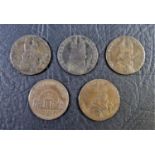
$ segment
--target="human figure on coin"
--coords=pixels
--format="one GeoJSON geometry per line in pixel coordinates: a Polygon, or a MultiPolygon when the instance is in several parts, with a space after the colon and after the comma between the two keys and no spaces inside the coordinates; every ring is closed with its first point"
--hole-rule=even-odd
{"type": "Polygon", "coordinates": [[[134,70],[134,63],[133,58],[134,60],[133,56],[134,52],[134,46],[130,40],[125,40],[121,41],[121,42],[119,46],[119,49],[116,61],[116,68],[118,68],[123,71],[126,71],[127,70],[131,72],[134,70]]]}
{"type": "Polygon", "coordinates": [[[70,48],[70,52],[69,56],[68,63],[67,63],[69,71],[72,71],[77,70],[82,73],[86,72],[85,71],[86,59],[86,46],[84,42],[80,40],[82,39],[79,38],[77,36],[71,44],[70,48]]]}
{"type": "Polygon", "coordinates": [[[20,65],[22,69],[28,69],[34,66],[35,67],[39,61],[37,60],[38,58],[38,52],[39,50],[37,42],[35,42],[32,38],[31,40],[27,39],[25,39],[23,49],[23,53],[21,57],[20,65]]]}

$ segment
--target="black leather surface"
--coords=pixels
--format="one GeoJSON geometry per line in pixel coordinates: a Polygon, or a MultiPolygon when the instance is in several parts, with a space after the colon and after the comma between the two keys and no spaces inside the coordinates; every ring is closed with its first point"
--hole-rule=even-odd
{"type": "Polygon", "coordinates": [[[0,25],[0,129],[155,129],[155,25],[0,25]],[[79,109],[77,102],[77,97],[80,89],[86,82],[96,78],[103,78],[112,81],[119,89],[121,97],[121,106],[119,112],[112,119],[102,122],[93,122],[84,116],[79,109]],[[10,49],[13,42],[24,34],[34,34],[39,35],[46,39],[52,47],[53,51],[53,59],[48,69],[43,73],[33,76],[24,76],[14,69],[10,63],[9,59],[10,49]],[[59,119],[52,121],[46,121],[39,119],[33,115],[29,108],[27,98],[29,92],[32,86],[38,81],[47,78],[52,78],[61,81],[68,89],[70,93],[70,105],[67,112],[59,119]],[[98,48],[100,54],[99,61],[95,69],[89,74],[81,76],[74,76],[64,72],[58,64],[56,54],[60,43],[67,37],[74,34],[81,34],[87,36],[95,42],[98,48]],[[139,40],[145,48],[146,54],[146,59],[144,67],[138,73],[128,76],[119,75],[114,72],[107,66],[104,56],[106,47],[110,41],[119,36],[120,35],[129,35],[133,36],[139,40]]]}

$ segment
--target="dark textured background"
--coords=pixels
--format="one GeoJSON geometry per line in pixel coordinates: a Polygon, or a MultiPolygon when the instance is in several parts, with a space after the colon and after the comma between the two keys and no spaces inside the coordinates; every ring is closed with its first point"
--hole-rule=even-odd
{"type": "Polygon", "coordinates": [[[155,129],[155,55],[155,25],[0,25],[0,129],[155,129]],[[87,82],[96,78],[103,78],[112,81],[119,89],[121,97],[121,106],[119,112],[112,119],[102,122],[94,122],[86,118],[79,109],[77,102],[77,98],[80,88],[87,82]],[[38,75],[32,76],[24,76],[14,69],[10,63],[9,59],[10,49],[13,42],[20,37],[27,34],[35,34],[47,39],[53,50],[53,59],[48,69],[44,72],[38,75]],[[70,105],[67,112],[63,116],[56,120],[52,121],[46,121],[36,118],[31,112],[28,105],[27,97],[32,86],[38,81],[47,78],[53,78],[62,82],[68,89],[70,93],[70,105]],[[86,36],[93,40],[96,44],[100,54],[98,64],[94,70],[87,75],[79,76],[73,76],[63,71],[58,64],[56,56],[57,50],[61,42],[67,37],[74,34],[81,34],[86,36]],[[146,54],[146,59],[145,64],[141,71],[129,76],[124,76],[114,73],[107,65],[104,56],[106,47],[110,41],[119,36],[120,35],[130,35],[138,39],[142,43],[145,48],[146,54]]]}

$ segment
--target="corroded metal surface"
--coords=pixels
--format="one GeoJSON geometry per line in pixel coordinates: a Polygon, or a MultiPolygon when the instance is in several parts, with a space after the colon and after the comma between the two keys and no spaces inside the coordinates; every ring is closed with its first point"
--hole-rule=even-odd
{"type": "Polygon", "coordinates": [[[85,85],[84,86],[80,92],[79,97],[79,104],[82,111],[86,116],[93,120],[98,121],[102,121],[110,118],[118,111],[120,104],[120,98],[119,93],[116,87],[110,82],[106,80],[100,79],[96,79],[89,82],[85,85]]]}
{"type": "Polygon", "coordinates": [[[66,110],[68,106],[69,102],[69,96],[67,91],[65,87],[59,82],[55,80],[43,80],[41,81],[40,81],[36,84],[33,87],[30,92],[29,97],[29,104],[32,111],[36,116],[45,120],[50,120],[55,119],[61,116],[66,110]]]}
{"type": "Polygon", "coordinates": [[[58,51],[58,59],[59,63],[65,71],[66,71],[72,74],[79,75],[85,74],[91,71],[96,65],[98,58],[98,52],[95,44],[88,38],[84,36],[78,35],[74,35],[64,40],[61,44],[58,51]]]}
{"type": "Polygon", "coordinates": [[[145,52],[143,47],[139,41],[134,38],[130,36],[122,36],[113,40],[110,44],[107,49],[106,56],[107,61],[109,65],[112,69],[118,73],[129,75],[127,74],[132,74],[140,70],[144,63],[145,59],[145,52]]]}
{"type": "Polygon", "coordinates": [[[48,65],[51,59],[51,51],[49,46],[43,39],[38,36],[32,35],[27,35],[20,38],[16,41],[14,43],[12,46],[11,50],[10,57],[11,62],[14,67],[15,68],[22,73],[28,75],[32,75],[37,74],[43,71],[48,65]]]}

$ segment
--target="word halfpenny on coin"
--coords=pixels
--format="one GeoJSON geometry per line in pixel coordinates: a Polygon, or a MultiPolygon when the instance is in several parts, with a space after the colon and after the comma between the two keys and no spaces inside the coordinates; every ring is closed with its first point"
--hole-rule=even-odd
{"type": "Polygon", "coordinates": [[[40,81],[33,86],[29,94],[29,96],[28,98],[30,107],[33,113],[40,118],[46,120],[52,120],[57,118],[64,114],[68,107],[69,103],[69,95],[67,89],[59,82],[55,80],[49,79],[45,80],[40,81]]]}
{"type": "Polygon", "coordinates": [[[12,46],[10,55],[10,59],[13,66],[15,68],[22,73],[28,75],[32,75],[37,74],[41,72],[45,69],[46,69],[51,59],[51,50],[47,42],[43,39],[38,36],[34,35],[25,35],[17,40],[12,46]]]}
{"type": "Polygon", "coordinates": [[[72,74],[77,75],[82,75],[87,73],[94,69],[97,63],[98,59],[98,51],[96,46],[93,41],[86,37],[81,35],[73,35],[64,40],[60,45],[57,56],[58,58],[59,63],[64,70],[72,74]]]}
{"type": "Polygon", "coordinates": [[[114,116],[119,109],[120,105],[120,98],[119,93],[116,87],[110,82],[106,80],[100,79],[97,79],[93,80],[84,85],[84,86],[81,90],[79,96],[79,104],[80,108],[85,115],[89,118],[95,121],[103,121],[108,119],[114,116]]]}
{"type": "Polygon", "coordinates": [[[135,73],[135,72],[139,71],[144,64],[145,58],[145,52],[143,47],[139,41],[133,37],[129,36],[120,36],[112,41],[109,45],[106,52],[106,59],[109,65],[115,72],[126,75],[135,73]]]}

